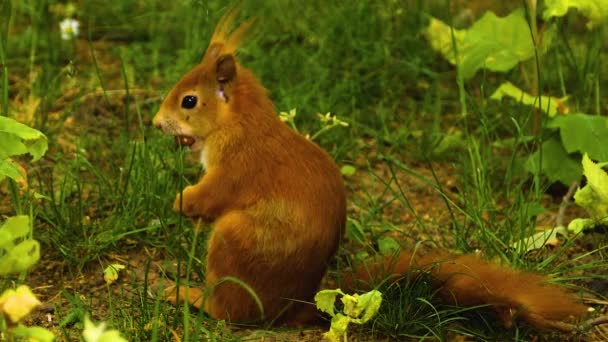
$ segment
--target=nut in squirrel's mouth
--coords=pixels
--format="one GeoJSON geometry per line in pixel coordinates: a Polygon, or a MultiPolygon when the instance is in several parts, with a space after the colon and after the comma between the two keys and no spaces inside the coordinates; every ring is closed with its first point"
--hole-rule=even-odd
{"type": "Polygon", "coordinates": [[[178,135],[174,137],[174,138],[176,145],[190,147],[192,147],[196,141],[197,140],[193,137],[184,135],[178,135]]]}

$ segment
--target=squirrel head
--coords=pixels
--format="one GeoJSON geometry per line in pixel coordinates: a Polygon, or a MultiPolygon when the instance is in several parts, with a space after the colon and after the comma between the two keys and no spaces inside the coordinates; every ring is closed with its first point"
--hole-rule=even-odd
{"type": "Polygon", "coordinates": [[[215,29],[209,46],[201,62],[181,78],[165,98],[153,120],[154,126],[162,130],[166,134],[174,136],[179,144],[190,146],[192,151],[202,150],[206,138],[230,119],[230,107],[233,97],[234,86],[238,81],[240,67],[236,59],[235,54],[243,38],[253,21],[249,20],[234,30],[230,30],[238,10],[232,7],[222,18],[215,29]]]}

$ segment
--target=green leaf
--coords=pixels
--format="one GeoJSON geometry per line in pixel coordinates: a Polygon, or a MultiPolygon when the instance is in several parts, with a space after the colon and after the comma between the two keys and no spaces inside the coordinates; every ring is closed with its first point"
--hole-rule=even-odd
{"type": "Polygon", "coordinates": [[[323,335],[330,341],[339,341],[341,337],[345,334],[349,323],[351,322],[359,324],[363,324],[370,320],[377,313],[382,301],[382,295],[379,291],[375,290],[365,293],[361,295],[357,294],[351,295],[343,293],[339,288],[335,290],[325,290],[319,291],[315,297],[315,301],[318,309],[331,315],[332,319],[330,330],[323,335]],[[335,313],[334,309],[335,305],[335,300],[338,295],[343,295],[340,299],[343,304],[343,313],[335,313]]]}
{"type": "Polygon", "coordinates": [[[16,181],[23,179],[23,176],[20,171],[15,164],[11,159],[7,159],[3,160],[0,160],[0,181],[1,181],[6,177],[8,177],[16,181]]]}
{"type": "Polygon", "coordinates": [[[17,273],[25,271],[31,268],[40,259],[40,247],[38,242],[32,239],[26,239],[31,233],[30,219],[29,216],[21,215],[8,218],[0,228],[0,275],[6,275],[12,273],[17,273]]]}
{"type": "Polygon", "coordinates": [[[16,273],[23,272],[28,270],[37,263],[40,257],[40,245],[36,240],[30,239],[31,240],[26,240],[19,243],[9,250],[8,253],[0,257],[0,275],[6,275],[12,273],[16,273]]]}
{"type": "MultiPolygon", "coordinates": [[[[0,253],[6,253],[2,250],[7,250],[13,248],[15,239],[13,238],[12,234],[5,230],[0,230],[0,253]]],[[[1,261],[4,256],[2,256],[1,258],[0,256],[0,261],[1,261]]]]}
{"type": "MultiPolygon", "coordinates": [[[[25,238],[31,233],[31,229],[29,216],[25,215],[20,215],[16,216],[10,217],[0,226],[0,232],[2,236],[12,241],[18,239],[25,238]]],[[[4,240],[0,238],[0,248],[3,248],[3,242],[4,240]]]]}
{"type": "Polygon", "coordinates": [[[578,234],[584,231],[584,229],[593,225],[597,222],[596,221],[592,219],[580,218],[575,218],[569,223],[567,228],[569,232],[571,232],[575,234],[578,234]]]}
{"type": "Polygon", "coordinates": [[[126,338],[121,337],[119,332],[116,330],[106,330],[106,323],[101,323],[97,325],[90,321],[89,317],[87,315],[85,318],[84,325],[85,327],[82,334],[85,341],[86,342],[127,342],[126,338]]]}
{"type": "Polygon", "coordinates": [[[370,256],[368,252],[364,251],[360,251],[355,254],[354,259],[358,261],[363,261],[369,258],[370,256]]]}
{"type": "Polygon", "coordinates": [[[534,234],[531,236],[523,239],[512,244],[512,247],[517,251],[525,251],[527,252],[540,249],[547,245],[552,246],[557,245],[558,241],[557,235],[568,236],[567,231],[564,226],[560,226],[550,229],[546,229],[534,234]]]}
{"type": "Polygon", "coordinates": [[[34,161],[42,157],[48,148],[48,144],[46,136],[39,131],[29,127],[5,116],[0,116],[0,159],[3,160],[9,157],[28,153],[32,156],[34,161]]]}
{"type": "Polygon", "coordinates": [[[359,307],[359,295],[357,294],[352,295],[346,294],[342,296],[340,300],[342,301],[344,306],[343,310],[346,315],[352,318],[358,318],[362,311],[362,308],[359,307]]]}
{"type": "Polygon", "coordinates": [[[352,323],[364,324],[377,314],[382,302],[382,293],[376,290],[373,290],[360,295],[356,294],[352,296],[348,295],[344,295],[341,300],[344,302],[344,313],[352,318],[352,323]]]}
{"type": "Polygon", "coordinates": [[[326,313],[333,317],[336,315],[334,310],[336,297],[339,295],[345,295],[339,288],[334,290],[321,290],[316,294],[314,299],[318,310],[326,313]]]}
{"type": "Polygon", "coordinates": [[[577,158],[568,154],[564,148],[558,137],[552,137],[543,143],[540,150],[533,153],[528,159],[525,164],[525,168],[532,174],[537,174],[541,172],[546,175],[551,182],[559,181],[564,184],[568,185],[580,179],[582,172],[581,166],[577,158]],[[541,154],[542,150],[542,166],[540,162],[541,154]],[[541,169],[539,171],[539,165],[541,165],[541,169]]]}
{"type": "Polygon", "coordinates": [[[608,126],[608,117],[576,113],[565,116],[559,116],[549,122],[547,127],[559,129],[562,142],[566,152],[571,153],[575,152],[584,153],[588,153],[591,158],[601,161],[608,161],[608,126]]]}
{"type": "MultiPolygon", "coordinates": [[[[433,49],[443,55],[451,64],[456,65],[456,61],[453,47],[452,30],[450,26],[435,18],[431,17],[429,25],[425,31],[424,34],[429,41],[433,49]]],[[[466,30],[461,30],[453,29],[454,39],[459,50],[462,54],[462,45],[464,38],[466,35],[466,30]]]]}
{"type": "MultiPolygon", "coordinates": [[[[460,61],[459,70],[463,78],[467,79],[473,76],[479,69],[484,68],[494,71],[505,72],[511,69],[520,62],[527,60],[534,56],[535,51],[523,9],[517,9],[506,17],[500,18],[491,12],[486,12],[482,18],[473,24],[469,30],[454,30],[454,34],[460,61]]],[[[441,53],[451,64],[456,64],[452,39],[452,28],[436,19],[432,18],[429,26],[425,31],[425,35],[435,50],[441,53]]]]}
{"type": "Polygon", "coordinates": [[[104,332],[98,340],[98,342],[128,342],[126,339],[121,336],[119,331],[117,330],[110,330],[105,332],[104,332]]]}
{"type": "Polygon", "coordinates": [[[440,158],[449,154],[453,155],[454,152],[458,150],[466,147],[466,142],[463,135],[462,131],[453,129],[441,135],[437,143],[435,143],[431,152],[433,157],[440,158]]]}
{"type": "Polygon", "coordinates": [[[393,238],[388,236],[386,236],[379,239],[378,240],[378,245],[379,251],[383,254],[387,255],[388,254],[392,254],[396,251],[401,249],[401,247],[397,241],[393,238]]]}
{"type": "Polygon", "coordinates": [[[541,105],[539,109],[546,113],[551,117],[555,116],[559,113],[567,112],[567,107],[565,107],[565,102],[567,101],[568,97],[559,98],[547,96],[540,96],[540,104],[538,96],[533,96],[525,92],[511,83],[509,82],[504,82],[499,87],[490,97],[491,99],[500,100],[504,97],[509,97],[521,102],[523,104],[537,108],[541,105]]]}
{"type": "Polygon", "coordinates": [[[0,131],[0,158],[5,159],[11,156],[15,156],[20,155],[27,153],[27,148],[26,146],[19,137],[13,134],[5,132],[0,131]]]}
{"type": "Polygon", "coordinates": [[[364,236],[365,238],[365,233],[363,228],[357,220],[349,218],[347,218],[346,233],[347,238],[353,240],[363,243],[365,241],[364,236]]]}
{"type": "Polygon", "coordinates": [[[51,342],[55,340],[55,336],[52,332],[45,328],[35,326],[33,327],[29,327],[19,324],[16,328],[12,330],[13,336],[18,337],[24,341],[39,342],[51,342]]]}
{"type": "Polygon", "coordinates": [[[548,20],[554,17],[563,17],[571,8],[576,9],[590,20],[587,25],[588,29],[603,23],[608,19],[608,1],[604,0],[545,0],[545,9],[543,13],[543,19],[548,20]]]}
{"type": "Polygon", "coordinates": [[[103,272],[104,276],[104,280],[105,280],[107,284],[111,284],[117,280],[119,271],[127,267],[121,264],[112,264],[105,268],[103,272]]]}
{"type": "Polygon", "coordinates": [[[354,166],[350,165],[344,165],[340,170],[342,175],[347,176],[351,176],[355,174],[356,170],[356,169],[354,166]]]}
{"type": "Polygon", "coordinates": [[[587,184],[582,188],[577,190],[574,196],[575,203],[586,209],[590,214],[591,217],[596,220],[602,220],[608,218],[608,174],[592,161],[586,153],[582,158],[583,172],[587,180],[587,184]]]}
{"type": "Polygon", "coordinates": [[[336,316],[332,318],[330,329],[328,332],[324,333],[324,337],[331,342],[339,342],[341,338],[345,334],[349,324],[351,320],[350,318],[341,314],[337,314],[336,316]]]}

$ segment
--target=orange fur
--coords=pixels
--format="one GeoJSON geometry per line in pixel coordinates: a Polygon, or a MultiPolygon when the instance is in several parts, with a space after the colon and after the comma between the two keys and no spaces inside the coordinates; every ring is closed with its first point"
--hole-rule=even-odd
{"type": "MultiPolygon", "coordinates": [[[[175,301],[184,298],[197,307],[201,307],[214,318],[235,322],[260,321],[297,324],[313,320],[315,315],[310,306],[299,302],[312,300],[344,233],[346,216],[345,189],[338,167],[321,148],[291,130],[278,119],[266,91],[251,72],[239,64],[234,55],[251,21],[230,33],[237,11],[233,10],[227,13],[217,26],[202,62],[185,75],[168,94],[152,122],[166,133],[192,143],[191,149],[200,155],[206,171],[198,183],[187,187],[175,198],[174,209],[186,216],[212,222],[214,227],[208,242],[207,267],[205,290],[180,288],[180,299],[173,288],[167,292],[170,300],[175,301]],[[263,313],[247,289],[225,277],[237,278],[255,291],[263,306],[263,313]]],[[[388,262],[376,268],[375,276],[406,272],[412,265],[424,269],[433,261],[443,260],[448,262],[430,268],[446,299],[465,305],[490,304],[500,312],[516,310],[522,318],[542,328],[544,320],[562,320],[570,316],[581,316],[584,308],[558,287],[541,285],[543,277],[502,268],[467,256],[457,257],[440,255],[419,259],[403,253],[391,270],[388,262]]],[[[362,279],[367,279],[362,268],[354,273],[362,279]]]]}
{"type": "Polygon", "coordinates": [[[370,262],[352,272],[343,274],[341,286],[348,291],[367,288],[389,276],[408,274],[415,277],[420,272],[428,272],[431,276],[435,287],[439,289],[439,295],[445,302],[463,307],[472,306],[489,305],[498,315],[506,327],[511,327],[516,319],[521,319],[538,328],[545,329],[571,330],[573,326],[561,323],[582,316],[587,312],[587,307],[579,303],[563,289],[546,283],[546,279],[539,275],[527,272],[517,271],[507,266],[497,265],[471,255],[455,255],[437,252],[422,256],[403,251],[398,256],[386,257],[378,262],[370,262]]]}
{"type": "MultiPolygon", "coordinates": [[[[199,289],[187,291],[188,300],[201,306],[214,318],[240,322],[264,319],[284,321],[303,306],[290,299],[311,301],[326,270],[326,264],[336,251],[345,227],[345,191],[339,170],[328,155],[316,145],[291,130],[279,120],[265,90],[250,71],[235,63],[235,74],[220,75],[219,59],[230,60],[239,42],[228,31],[236,14],[232,10],[219,24],[201,64],[185,75],[165,99],[153,121],[155,125],[171,135],[188,135],[196,140],[192,149],[204,153],[206,173],[196,185],[185,187],[181,199],[181,210],[184,215],[203,219],[214,224],[208,244],[206,288],[215,288],[206,301],[200,300],[202,293],[199,289]],[[264,317],[249,293],[231,281],[213,287],[225,277],[234,277],[251,286],[263,303],[264,317]],[[197,106],[191,109],[181,108],[182,98],[187,95],[198,96],[197,106]],[[222,84],[218,79],[227,75],[230,80],[222,84]],[[221,86],[226,99],[217,94],[221,86]]],[[[175,199],[174,210],[180,211],[180,194],[175,199]]],[[[244,32],[242,28],[236,31],[240,38],[244,32]]]]}

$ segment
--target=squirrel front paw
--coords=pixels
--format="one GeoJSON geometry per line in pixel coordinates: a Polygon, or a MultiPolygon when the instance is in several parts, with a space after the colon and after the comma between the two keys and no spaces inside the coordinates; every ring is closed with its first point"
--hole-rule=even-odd
{"type": "Polygon", "coordinates": [[[200,199],[196,195],[196,190],[194,186],[187,186],[182,192],[177,194],[174,202],[173,207],[174,212],[179,213],[187,217],[194,217],[203,216],[198,207],[200,199]]]}

